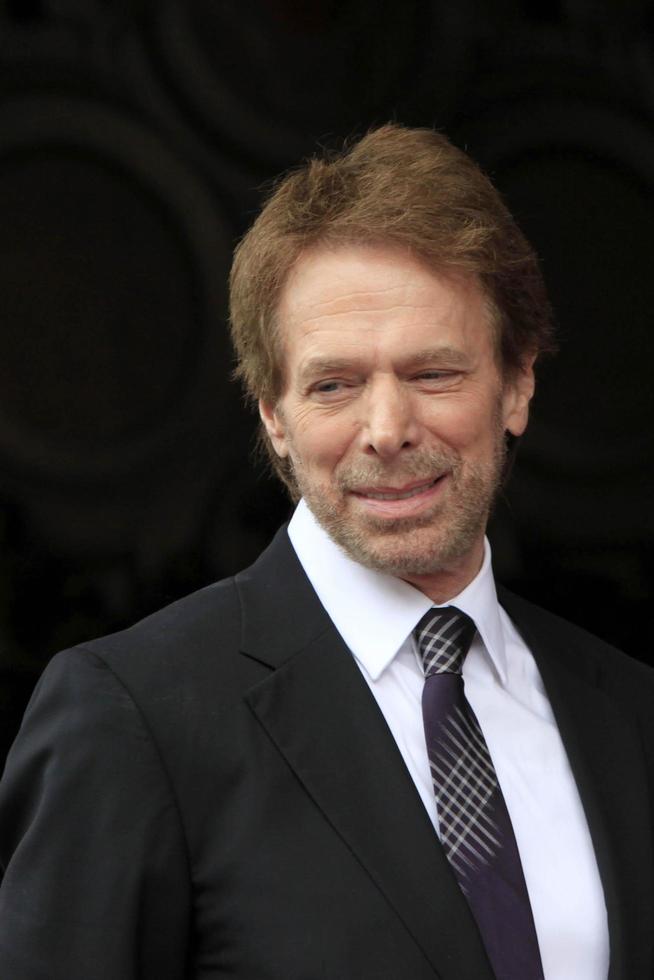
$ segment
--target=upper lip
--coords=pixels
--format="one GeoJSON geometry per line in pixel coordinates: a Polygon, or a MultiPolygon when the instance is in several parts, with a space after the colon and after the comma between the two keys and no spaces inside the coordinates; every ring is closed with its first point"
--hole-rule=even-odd
{"type": "Polygon", "coordinates": [[[436,482],[444,473],[413,481],[400,486],[370,485],[352,488],[352,492],[364,495],[370,493],[404,493],[420,487],[426,488],[436,482]]]}

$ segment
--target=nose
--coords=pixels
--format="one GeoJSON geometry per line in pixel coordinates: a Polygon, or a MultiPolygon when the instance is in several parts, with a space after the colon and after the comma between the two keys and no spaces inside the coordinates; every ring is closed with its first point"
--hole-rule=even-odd
{"type": "Polygon", "coordinates": [[[389,459],[406,449],[413,448],[418,444],[420,427],[415,414],[411,394],[403,388],[397,378],[383,378],[371,384],[364,400],[365,408],[365,418],[361,433],[362,439],[362,448],[366,453],[389,459]]]}

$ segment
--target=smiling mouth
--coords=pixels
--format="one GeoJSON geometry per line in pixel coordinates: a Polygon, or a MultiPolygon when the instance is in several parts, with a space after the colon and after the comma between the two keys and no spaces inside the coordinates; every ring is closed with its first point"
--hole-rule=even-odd
{"type": "Polygon", "coordinates": [[[424,482],[404,490],[387,490],[381,491],[369,489],[354,491],[356,495],[370,499],[384,501],[406,500],[419,495],[430,489],[436,485],[442,477],[442,475],[433,479],[424,482]]]}

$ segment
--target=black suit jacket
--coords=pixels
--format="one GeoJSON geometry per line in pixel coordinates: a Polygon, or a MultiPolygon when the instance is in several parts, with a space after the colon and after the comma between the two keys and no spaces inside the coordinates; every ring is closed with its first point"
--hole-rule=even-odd
{"type": "MultiPolygon", "coordinates": [[[[283,530],[251,569],[184,599],[127,631],[58,655],[42,676],[9,759],[0,794],[0,858],[5,874],[0,896],[0,976],[9,980],[174,980],[221,977],[271,980],[492,980],[491,971],[473,920],[388,728],[360,672],[316,597],[283,530]]],[[[587,812],[606,896],[611,944],[611,980],[652,980],[654,928],[652,790],[654,779],[653,672],[572,626],[506,593],[500,598],[533,651],[549,694],[587,812]]]]}

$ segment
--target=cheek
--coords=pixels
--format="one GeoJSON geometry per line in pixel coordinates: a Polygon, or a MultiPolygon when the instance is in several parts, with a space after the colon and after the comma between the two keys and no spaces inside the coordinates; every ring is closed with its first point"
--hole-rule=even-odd
{"type": "Polygon", "coordinates": [[[310,411],[296,416],[291,449],[303,465],[318,468],[333,468],[348,451],[355,438],[356,432],[355,427],[340,416],[318,415],[310,411]]]}
{"type": "Polygon", "coordinates": [[[457,450],[487,445],[495,442],[499,424],[496,404],[486,405],[481,404],[475,406],[452,405],[432,416],[427,425],[432,434],[441,442],[457,450]]]}

